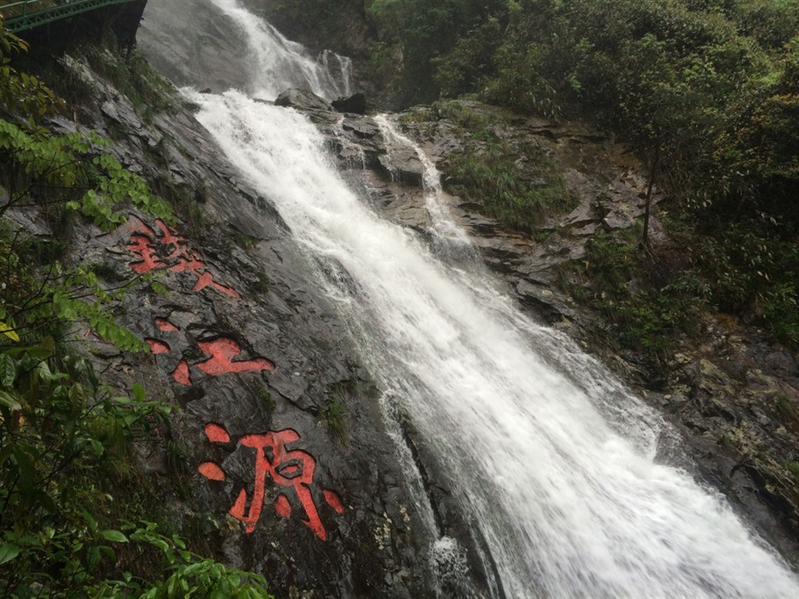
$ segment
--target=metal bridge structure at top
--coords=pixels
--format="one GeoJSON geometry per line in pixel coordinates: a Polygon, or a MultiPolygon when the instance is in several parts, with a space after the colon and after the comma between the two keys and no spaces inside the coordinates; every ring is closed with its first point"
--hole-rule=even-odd
{"type": "Polygon", "coordinates": [[[23,0],[14,2],[0,2],[0,12],[3,16],[5,27],[13,33],[18,33],[35,28],[39,26],[69,18],[109,6],[134,2],[138,0],[23,0]]]}

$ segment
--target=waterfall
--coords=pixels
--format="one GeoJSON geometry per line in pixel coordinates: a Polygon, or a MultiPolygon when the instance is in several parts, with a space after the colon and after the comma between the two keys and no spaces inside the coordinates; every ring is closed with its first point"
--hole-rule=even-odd
{"type": "Polygon", "coordinates": [[[472,267],[475,260],[479,260],[478,253],[471,243],[465,231],[453,222],[443,199],[443,192],[440,181],[440,174],[431,160],[421,151],[420,147],[398,131],[386,116],[381,115],[375,119],[387,143],[388,151],[391,152],[392,142],[411,147],[419,158],[423,166],[423,184],[425,191],[425,206],[432,223],[431,232],[440,251],[453,257],[464,257],[472,260],[472,267]]]}
{"type": "Polygon", "coordinates": [[[238,0],[210,0],[222,13],[239,27],[249,47],[249,54],[243,58],[240,67],[246,68],[250,75],[252,97],[273,99],[281,92],[291,87],[307,88],[328,100],[350,94],[351,64],[350,59],[325,50],[319,61],[312,59],[303,46],[287,39],[269,24],[242,7],[238,0]]]}
{"type": "MultiPolygon", "coordinates": [[[[779,557],[740,522],[721,496],[699,486],[687,472],[656,462],[655,454],[666,425],[609,374],[558,333],[529,321],[501,294],[483,269],[465,270],[408,231],[380,219],[341,178],[324,149],[324,141],[314,126],[298,113],[259,102],[238,91],[212,95],[185,92],[201,108],[198,117],[251,184],[274,203],[302,247],[321,262],[340,265],[351,284],[322,281],[357,336],[365,361],[394,407],[408,417],[451,481],[456,500],[481,535],[499,574],[502,592],[509,597],[797,597],[799,583],[779,557]]],[[[263,49],[269,47],[271,70],[261,70],[253,84],[259,98],[275,93],[298,73],[318,92],[337,93],[336,82],[307,67],[306,54],[231,0],[211,0],[241,22],[251,47],[250,61],[261,61],[263,49]]],[[[464,239],[440,205],[434,188],[429,198],[441,238],[464,239]]],[[[437,543],[438,553],[459,554],[449,539],[437,543]]]]}

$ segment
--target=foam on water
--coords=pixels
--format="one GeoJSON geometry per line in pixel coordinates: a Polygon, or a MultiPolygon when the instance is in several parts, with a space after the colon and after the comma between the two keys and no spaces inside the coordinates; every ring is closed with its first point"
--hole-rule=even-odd
{"type": "Polygon", "coordinates": [[[784,564],[746,529],[719,497],[699,487],[685,472],[656,463],[653,458],[660,423],[595,364],[590,369],[565,343],[563,360],[537,348],[561,341],[552,332],[508,311],[513,307],[499,295],[485,292],[490,280],[477,286],[439,261],[413,235],[376,217],[346,185],[325,156],[321,135],[297,113],[256,102],[235,91],[223,96],[193,95],[191,99],[202,106],[199,117],[251,183],[274,202],[300,242],[320,260],[339,263],[357,284],[340,306],[355,326],[371,369],[394,393],[451,478],[460,502],[485,539],[509,597],[554,596],[795,597],[799,586],[784,564]],[[586,368],[596,380],[576,382],[563,368],[586,368]],[[606,403],[628,416],[619,423],[608,421],[606,403]],[[622,433],[630,429],[634,442],[622,433]]]}
{"type": "Polygon", "coordinates": [[[289,88],[306,88],[327,99],[332,99],[350,94],[351,60],[328,51],[323,53],[320,60],[313,59],[302,45],[288,40],[273,27],[244,8],[238,0],[210,0],[222,13],[239,27],[248,44],[250,51],[240,65],[231,65],[231,68],[245,68],[249,71],[253,97],[273,100],[283,91],[289,88]]]}
{"type": "MultiPolygon", "coordinates": [[[[408,231],[381,220],[348,188],[325,153],[323,140],[313,125],[294,111],[272,107],[233,90],[221,96],[185,92],[201,108],[198,117],[251,184],[274,203],[300,243],[325,270],[339,275],[320,277],[356,335],[365,361],[398,410],[407,415],[451,482],[454,498],[484,539],[507,597],[798,597],[799,583],[780,558],[745,526],[718,495],[700,487],[686,472],[655,462],[659,442],[667,429],[659,418],[563,336],[528,320],[502,295],[482,268],[466,269],[448,262],[408,231]]],[[[303,51],[231,0],[211,0],[239,20],[250,38],[252,61],[269,54],[268,78],[262,68],[253,83],[268,96],[298,74],[329,96],[336,86],[309,67],[303,51]]],[[[449,218],[433,185],[428,204],[439,237],[469,243],[449,218]]],[[[443,538],[430,550],[434,564],[455,564],[446,571],[460,573],[462,548],[443,538]]],[[[418,479],[412,488],[422,494],[418,479]]]]}

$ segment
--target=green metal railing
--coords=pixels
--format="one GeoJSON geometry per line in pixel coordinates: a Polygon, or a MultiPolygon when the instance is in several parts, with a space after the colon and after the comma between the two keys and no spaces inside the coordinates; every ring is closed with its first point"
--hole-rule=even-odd
{"type": "Polygon", "coordinates": [[[137,0],[25,0],[7,3],[0,2],[0,14],[4,15],[6,28],[12,32],[17,33],[27,30],[52,22],[68,18],[111,5],[133,2],[137,0]]]}

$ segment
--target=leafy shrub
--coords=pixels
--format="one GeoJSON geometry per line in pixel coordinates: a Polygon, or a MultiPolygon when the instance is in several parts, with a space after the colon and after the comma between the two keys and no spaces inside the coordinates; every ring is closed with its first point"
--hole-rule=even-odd
{"type": "Polygon", "coordinates": [[[496,133],[507,123],[507,114],[487,110],[475,110],[462,103],[450,102],[435,105],[439,116],[447,118],[472,133],[463,151],[452,155],[440,166],[449,179],[447,184],[453,192],[480,204],[480,212],[498,219],[505,226],[529,233],[547,216],[573,208],[575,199],[566,187],[565,179],[555,163],[539,148],[531,144],[521,146],[503,139],[496,133]]]}
{"type": "Polygon", "coordinates": [[[569,283],[569,275],[561,279],[561,285],[577,299],[600,310],[616,332],[616,336],[611,338],[618,347],[638,351],[655,361],[662,360],[670,350],[679,332],[696,332],[692,316],[704,302],[701,296],[702,286],[689,272],[676,278],[665,277],[666,281],[656,272],[657,256],[652,261],[647,255],[639,253],[637,244],[638,232],[634,230],[630,233],[599,233],[586,244],[585,258],[570,263],[565,267],[574,282],[569,283]]]}

